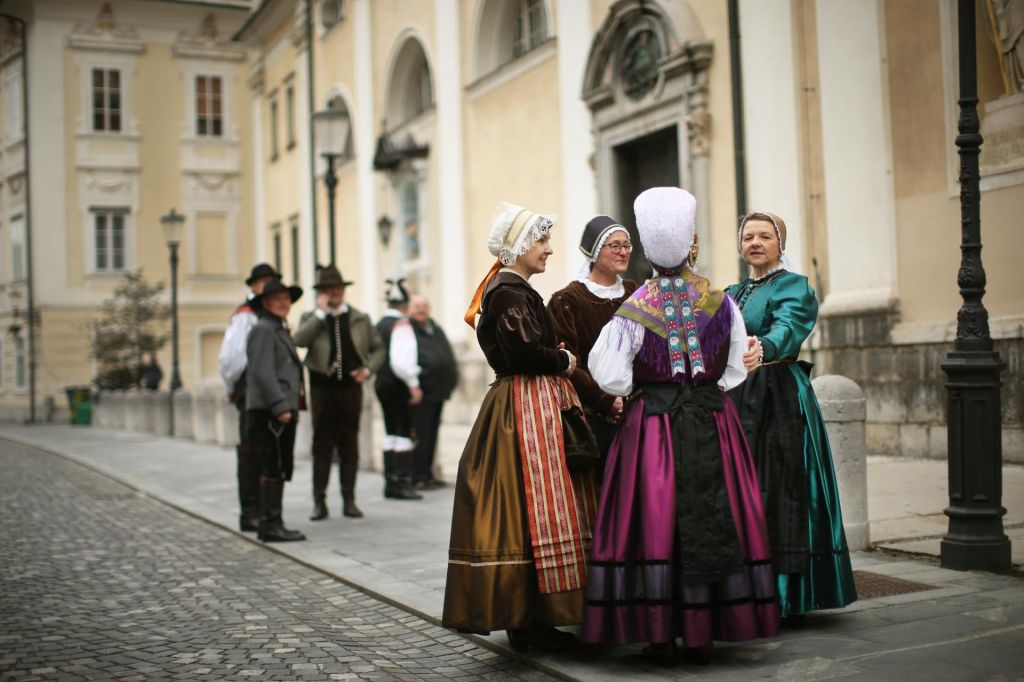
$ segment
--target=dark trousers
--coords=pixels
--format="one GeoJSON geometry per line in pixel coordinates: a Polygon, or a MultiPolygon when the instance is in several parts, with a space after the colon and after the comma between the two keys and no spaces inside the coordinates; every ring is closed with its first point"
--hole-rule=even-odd
{"type": "Polygon", "coordinates": [[[293,412],[293,418],[289,423],[285,424],[276,419],[269,410],[249,410],[247,421],[247,442],[258,458],[260,472],[263,478],[278,480],[291,480],[294,458],[294,445],[296,432],[297,416],[293,412]]]}
{"type": "Polygon", "coordinates": [[[389,391],[378,391],[377,395],[382,411],[385,434],[391,436],[397,436],[411,439],[414,426],[412,420],[412,408],[409,404],[409,393],[405,390],[393,390],[389,391]]]}
{"type": "Polygon", "coordinates": [[[437,400],[425,400],[412,407],[412,416],[413,426],[416,436],[416,444],[413,456],[413,481],[418,483],[433,480],[433,469],[444,402],[437,400]]]}
{"type": "Polygon", "coordinates": [[[239,442],[236,448],[237,476],[239,503],[242,516],[253,518],[257,518],[259,513],[259,482],[261,474],[261,463],[258,451],[249,444],[247,431],[248,417],[244,402],[235,402],[238,411],[239,431],[239,442]]]}
{"type": "Polygon", "coordinates": [[[338,451],[341,493],[344,500],[354,500],[354,490],[359,459],[358,438],[362,400],[362,384],[346,381],[334,385],[312,384],[310,393],[313,424],[313,491],[314,501],[323,501],[330,476],[331,463],[334,450],[338,451]]]}

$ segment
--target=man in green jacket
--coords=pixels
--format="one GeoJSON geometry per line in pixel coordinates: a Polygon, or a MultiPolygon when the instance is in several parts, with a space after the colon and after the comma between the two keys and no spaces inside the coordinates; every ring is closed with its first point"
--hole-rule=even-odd
{"type": "Polygon", "coordinates": [[[344,516],[356,518],[364,516],[355,503],[355,484],[358,467],[358,436],[364,384],[371,375],[379,370],[385,360],[385,349],[378,333],[367,315],[344,303],[346,287],[353,283],[344,279],[336,267],[332,265],[317,267],[315,311],[304,313],[294,337],[297,346],[308,349],[304,363],[309,370],[313,436],[313,494],[314,508],[311,520],[321,520],[328,516],[325,499],[333,452],[337,448],[340,464],[340,480],[344,516]]]}

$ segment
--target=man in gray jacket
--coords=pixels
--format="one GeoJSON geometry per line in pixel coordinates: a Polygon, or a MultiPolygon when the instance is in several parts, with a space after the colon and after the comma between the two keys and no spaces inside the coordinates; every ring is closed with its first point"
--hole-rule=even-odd
{"type": "Polygon", "coordinates": [[[296,286],[287,287],[277,279],[265,286],[260,297],[262,308],[257,322],[247,337],[246,397],[248,441],[258,454],[261,465],[260,496],[262,512],[258,530],[259,539],[268,542],[305,540],[303,533],[285,528],[282,516],[284,482],[291,479],[294,459],[293,454],[300,399],[303,392],[303,370],[287,326],[287,317],[292,303],[302,295],[302,289],[296,286]]]}
{"type": "Polygon", "coordinates": [[[313,425],[313,513],[310,520],[320,520],[329,516],[325,500],[334,448],[338,451],[343,512],[344,516],[357,518],[363,515],[355,503],[355,485],[358,466],[358,435],[364,383],[371,375],[379,370],[385,360],[385,350],[379,335],[367,315],[344,303],[345,289],[353,283],[345,280],[334,264],[317,268],[317,281],[313,288],[317,291],[316,310],[303,314],[295,337],[296,345],[308,349],[304,363],[310,371],[310,391],[313,425]]]}

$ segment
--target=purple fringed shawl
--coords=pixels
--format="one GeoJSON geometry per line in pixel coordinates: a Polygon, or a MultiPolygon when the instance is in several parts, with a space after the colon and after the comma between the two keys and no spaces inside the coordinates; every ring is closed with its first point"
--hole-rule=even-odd
{"type": "MultiPolygon", "coordinates": [[[[621,317],[641,324],[645,329],[643,342],[634,362],[634,384],[673,381],[677,383],[693,384],[690,362],[685,353],[685,374],[673,376],[665,317],[657,278],[652,278],[639,287],[630,298],[625,301],[616,313],[616,317],[621,317]]],[[[686,284],[687,295],[692,304],[705,370],[698,378],[697,383],[717,382],[724,372],[727,363],[733,316],[724,293],[710,288],[708,280],[686,269],[683,274],[686,284]]]]}

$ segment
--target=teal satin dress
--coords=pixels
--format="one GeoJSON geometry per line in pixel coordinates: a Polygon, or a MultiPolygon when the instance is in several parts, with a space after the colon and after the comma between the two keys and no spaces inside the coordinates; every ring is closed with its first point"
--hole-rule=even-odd
{"type": "Polygon", "coordinates": [[[782,616],[800,614],[814,610],[844,607],[857,599],[847,542],[843,526],[837,484],[827,433],[809,377],[810,364],[797,362],[800,347],[814,327],[819,306],[806,277],[782,269],[758,280],[747,279],[726,289],[740,307],[748,333],[761,339],[764,365],[751,373],[745,383],[733,391],[758,469],[767,514],[782,616]]]}

